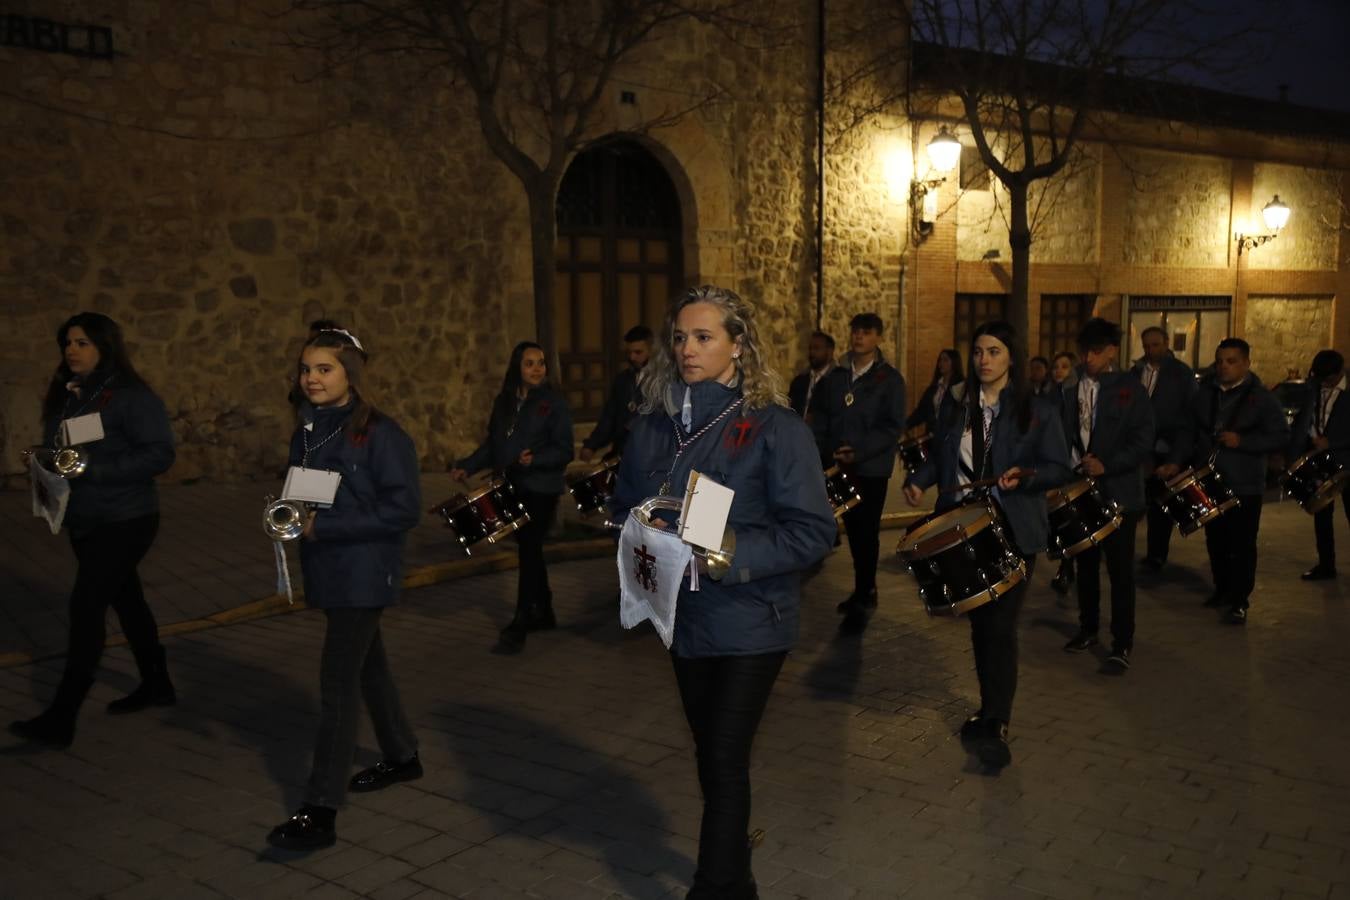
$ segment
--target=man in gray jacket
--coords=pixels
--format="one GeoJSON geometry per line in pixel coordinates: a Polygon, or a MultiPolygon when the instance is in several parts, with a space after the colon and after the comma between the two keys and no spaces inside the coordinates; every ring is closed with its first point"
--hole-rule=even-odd
{"type": "Polygon", "coordinates": [[[1251,371],[1249,343],[1239,338],[1226,338],[1216,348],[1214,376],[1198,390],[1191,429],[1181,436],[1170,460],[1158,473],[1166,479],[1177,473],[1182,465],[1202,465],[1213,456],[1216,469],[1240,503],[1205,526],[1206,544],[1215,586],[1214,594],[1205,602],[1208,607],[1230,607],[1225,620],[1236,625],[1245,625],[1257,567],[1257,541],[1266,474],[1268,454],[1283,449],[1289,441],[1289,426],[1279,402],[1251,371]]]}
{"type": "MultiPolygon", "coordinates": [[[[1180,433],[1191,428],[1192,409],[1197,388],[1193,370],[1174,356],[1168,346],[1167,334],[1160,326],[1150,326],[1141,333],[1144,355],[1131,370],[1131,374],[1142,384],[1151,402],[1155,427],[1154,447],[1149,468],[1151,472],[1166,463],[1180,433]]],[[[1174,522],[1156,501],[1165,486],[1160,477],[1147,478],[1146,487],[1148,496],[1146,550],[1142,563],[1146,569],[1156,572],[1162,569],[1168,556],[1174,522]]]]}
{"type": "MultiPolygon", "coordinates": [[[[1312,361],[1308,382],[1309,395],[1294,423],[1288,457],[1291,463],[1307,452],[1329,450],[1341,467],[1350,468],[1350,401],[1345,398],[1347,383],[1343,356],[1335,350],[1325,349],[1318,352],[1312,361]]],[[[1334,502],[1313,515],[1318,560],[1314,567],[1302,573],[1301,578],[1308,581],[1334,579],[1336,575],[1334,530],[1335,506],[1334,502]]],[[[1342,502],[1350,519],[1350,486],[1341,491],[1342,502]]]]}

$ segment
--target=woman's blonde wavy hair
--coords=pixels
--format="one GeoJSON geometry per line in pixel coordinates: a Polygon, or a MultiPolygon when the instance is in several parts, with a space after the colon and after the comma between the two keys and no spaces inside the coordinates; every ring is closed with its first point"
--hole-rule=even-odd
{"type": "Polygon", "coordinates": [[[680,377],[673,342],[675,322],[681,310],[694,303],[709,303],[722,311],[724,327],[733,340],[740,343],[740,356],[735,360],[746,411],[775,405],[786,405],[780,376],[765,362],[755,325],[752,307],[732,290],[712,285],[703,285],[688,290],[674,299],[668,310],[651,360],[640,372],[639,385],[644,399],[639,411],[646,413],[661,410],[673,415],[678,411],[680,400],[671,389],[684,383],[680,377]]]}

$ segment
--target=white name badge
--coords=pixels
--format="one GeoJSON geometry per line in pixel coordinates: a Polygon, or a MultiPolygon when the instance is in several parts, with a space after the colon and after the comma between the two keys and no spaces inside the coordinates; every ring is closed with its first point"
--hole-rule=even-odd
{"type": "Polygon", "coordinates": [[[291,466],[289,470],[283,487],[282,500],[296,500],[322,508],[332,507],[341,478],[341,473],[327,470],[311,469],[291,466]]]}
{"type": "Polygon", "coordinates": [[[726,526],[735,492],[696,471],[690,471],[683,508],[680,515],[679,536],[683,541],[706,550],[721,550],[726,526]]]}
{"type": "Polygon", "coordinates": [[[73,446],[100,441],[105,436],[100,413],[96,412],[63,420],[61,424],[61,434],[63,446],[73,446]]]}

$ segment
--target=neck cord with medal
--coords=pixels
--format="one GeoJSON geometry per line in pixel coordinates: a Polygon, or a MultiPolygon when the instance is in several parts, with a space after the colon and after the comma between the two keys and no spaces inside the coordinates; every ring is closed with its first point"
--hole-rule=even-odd
{"type": "MultiPolygon", "coordinates": [[[[283,541],[272,541],[273,545],[277,576],[277,593],[284,592],[289,604],[293,604],[294,598],[287,559],[283,541]]],[[[345,423],[341,424],[318,442],[311,447],[309,440],[310,429],[314,423],[310,422],[310,427],[301,429],[303,450],[301,469],[307,468],[309,457],[344,429],[345,423]]]]}
{"type": "Polygon", "coordinates": [[[720,413],[687,439],[681,439],[681,426],[674,416],[671,417],[677,449],[674,457],[659,490],[659,496],[670,496],[671,487],[670,480],[677,465],[684,452],[712,428],[743,403],[744,397],[737,397],[726,406],[720,413]]]}
{"type": "Polygon", "coordinates": [[[301,468],[307,468],[308,460],[311,454],[316,451],[344,429],[345,423],[341,424],[316,444],[311,447],[309,441],[310,429],[302,429],[303,454],[301,468]]]}
{"type": "MultiPolygon", "coordinates": [[[[78,417],[96,397],[100,396],[115,376],[115,372],[107,376],[97,389],[82,398],[83,401],[73,414],[68,413],[72,397],[68,396],[64,402],[57,429],[53,438],[54,449],[58,442],[62,433],[60,422],[70,418],[78,417]]],[[[76,392],[80,386],[80,382],[73,382],[66,385],[68,393],[76,397],[81,396],[76,392]]]]}

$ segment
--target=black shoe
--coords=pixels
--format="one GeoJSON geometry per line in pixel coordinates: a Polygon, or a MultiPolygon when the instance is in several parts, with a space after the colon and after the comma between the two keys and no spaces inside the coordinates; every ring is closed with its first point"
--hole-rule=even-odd
{"type": "Polygon", "coordinates": [[[1218,608],[1226,605],[1226,603],[1219,593],[1216,592],[1205,600],[1203,605],[1207,608],[1218,608]]]}
{"type": "Polygon", "coordinates": [[[1007,724],[995,719],[988,719],[985,723],[985,729],[977,748],[977,754],[982,763],[986,766],[993,769],[1001,769],[1010,764],[1012,759],[1009,745],[1007,739],[1007,724]]]}
{"type": "Polygon", "coordinates": [[[1141,567],[1152,573],[1159,573],[1165,564],[1165,560],[1156,557],[1146,556],[1140,562],[1141,567]]]}
{"type": "Polygon", "coordinates": [[[845,600],[836,605],[836,612],[843,614],[847,614],[855,609],[864,610],[874,610],[877,606],[877,593],[875,587],[868,592],[860,594],[856,591],[845,600]]]}
{"type": "Polygon", "coordinates": [[[983,733],[984,716],[982,711],[978,711],[963,722],[959,731],[959,736],[962,741],[973,741],[978,739],[983,733]]]}
{"type": "Polygon", "coordinates": [[[868,625],[870,615],[865,607],[852,607],[847,610],[839,626],[839,632],[844,635],[857,635],[862,633],[868,625]]]}
{"type": "Polygon", "coordinates": [[[1244,607],[1234,607],[1228,613],[1225,619],[1226,623],[1237,625],[1245,625],[1248,617],[1248,610],[1244,607]]]}
{"type": "Polygon", "coordinates": [[[1065,644],[1063,648],[1066,652],[1073,653],[1081,653],[1099,644],[1099,638],[1094,634],[1090,634],[1081,632],[1065,644]]]}
{"type": "Polygon", "coordinates": [[[497,644],[492,648],[492,652],[499,655],[512,655],[521,653],[526,645],[527,629],[514,621],[499,632],[499,639],[497,644]]]}
{"type": "Polygon", "coordinates": [[[306,805],[301,807],[290,819],[274,828],[268,835],[267,840],[271,846],[287,850],[305,852],[331,847],[336,843],[335,820],[336,810],[330,808],[306,805]]]}
{"type": "Polygon", "coordinates": [[[142,683],[130,694],[108,704],[107,711],[111,714],[124,714],[137,712],[151,706],[167,706],[176,704],[176,694],[167,672],[165,652],[162,646],[157,646],[148,651],[138,652],[136,657],[142,683]]]}
{"type": "Polygon", "coordinates": [[[1334,568],[1319,564],[1302,573],[1300,577],[1305,581],[1311,581],[1330,580],[1336,578],[1336,572],[1334,568]]]}
{"type": "Polygon", "coordinates": [[[28,720],[14,721],[9,726],[10,733],[31,742],[58,748],[67,748],[73,742],[75,717],[59,711],[49,709],[36,717],[28,720]]]}
{"type": "Polygon", "coordinates": [[[1112,650],[1105,663],[1105,670],[1113,674],[1123,674],[1131,667],[1131,648],[1125,647],[1117,647],[1112,650]]]}
{"type": "Polygon", "coordinates": [[[420,779],[424,773],[418,754],[414,754],[411,759],[400,763],[381,761],[374,766],[366,769],[353,776],[349,783],[349,790],[353,792],[370,792],[382,789],[396,783],[420,779]]]}

